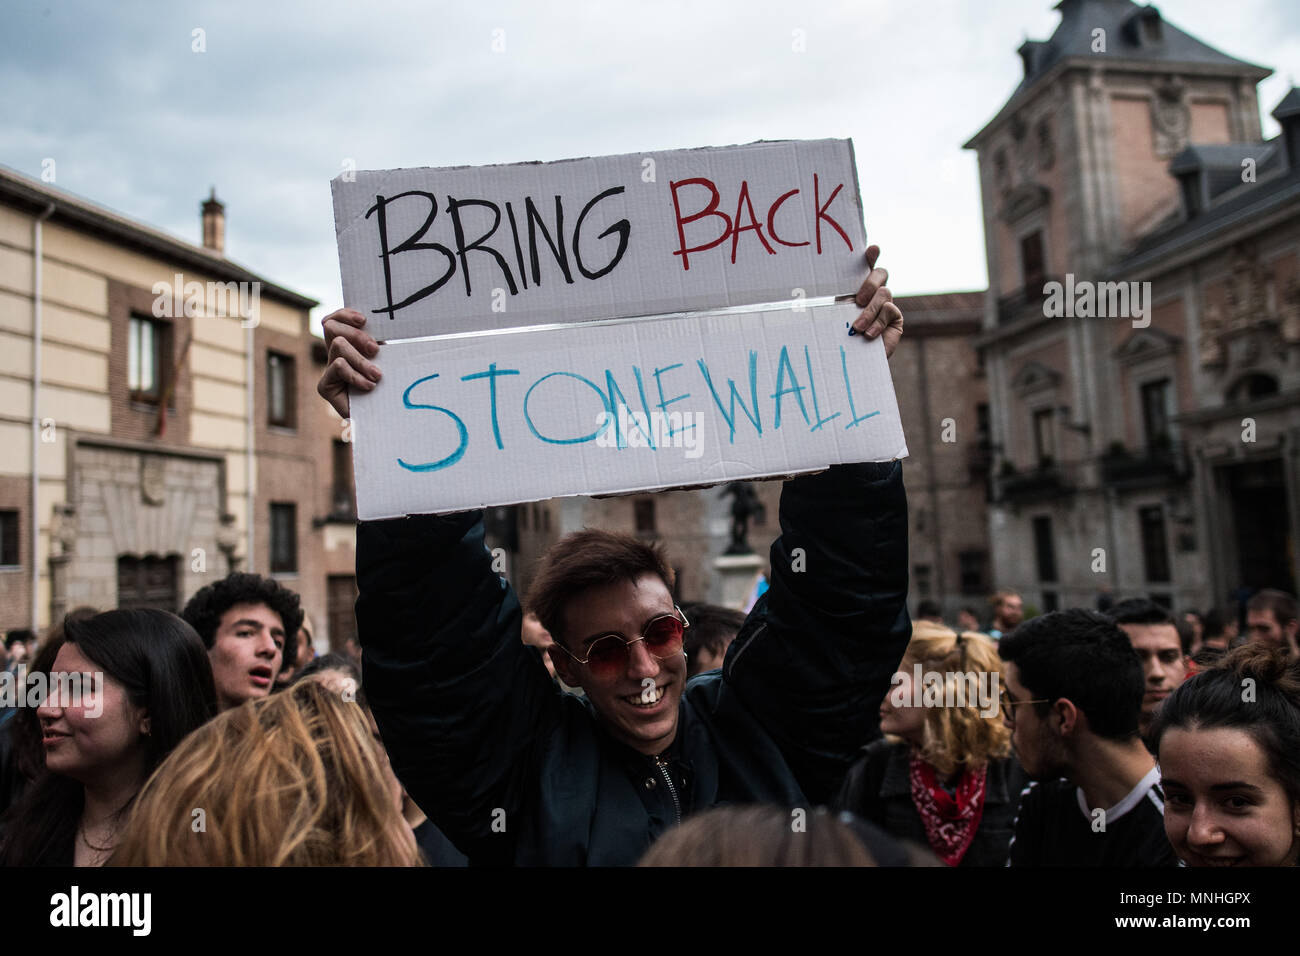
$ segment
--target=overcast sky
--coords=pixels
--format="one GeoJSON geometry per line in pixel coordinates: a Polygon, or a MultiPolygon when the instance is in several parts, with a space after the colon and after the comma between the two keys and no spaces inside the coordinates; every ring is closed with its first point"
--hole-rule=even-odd
{"type": "MultiPolygon", "coordinates": [[[[16,2],[6,5],[0,52],[0,163],[37,177],[46,158],[56,160],[56,186],[194,242],[200,241],[199,204],[213,184],[227,208],[227,255],[272,280],[322,301],[316,319],[342,304],[329,184],[349,158],[361,169],[515,162],[790,138],[853,137],[869,240],[880,243],[896,294],[985,288],[986,274],[975,156],[960,146],[990,119],[1020,80],[1019,45],[1024,38],[1047,39],[1059,19],[1048,0],[876,2],[762,0],[619,2],[348,3],[344,2],[16,2]],[[193,52],[195,28],[203,29],[206,52],[193,52]],[[798,30],[807,49],[795,52],[798,30]]],[[[1277,131],[1267,114],[1284,94],[1300,65],[1300,6],[1291,0],[1162,0],[1163,17],[1215,47],[1278,71],[1260,86],[1266,137],[1277,131]]]]}

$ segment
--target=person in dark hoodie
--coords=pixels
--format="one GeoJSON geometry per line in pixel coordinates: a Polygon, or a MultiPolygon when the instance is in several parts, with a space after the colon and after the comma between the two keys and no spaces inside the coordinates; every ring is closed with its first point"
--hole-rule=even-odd
{"type": "MultiPolygon", "coordinates": [[[[689,622],[672,601],[673,572],[659,551],[632,537],[589,531],[561,539],[544,558],[528,603],[555,641],[550,653],[562,681],[584,689],[585,698],[562,694],[520,634],[523,611],[513,590],[493,571],[480,512],[359,523],[357,545],[358,617],[365,687],[398,777],[435,824],[476,864],[633,865],[661,833],[690,813],[723,803],[766,803],[811,809],[832,799],[860,744],[874,735],[877,711],[911,633],[907,609],[907,516],[900,462],[841,465],[784,482],[780,507],[781,536],[771,548],[772,581],[726,654],[724,667],[687,681],[682,639],[689,622]]],[[[361,313],[344,308],[324,320],[330,362],[317,388],[346,417],[348,387],[369,391],[379,382],[378,349],[361,313]]],[[[868,277],[857,293],[859,342],[882,338],[888,355],[902,334],[902,321],[872,247],[867,252],[868,277]]]]}
{"type": "Polygon", "coordinates": [[[1000,706],[1001,665],[992,641],[973,631],[959,635],[941,625],[918,621],[890,692],[880,707],[881,729],[888,737],[869,743],[846,777],[836,805],[878,826],[894,837],[930,847],[949,867],[1005,866],[1019,794],[1027,780],[1012,753],[1009,730],[1003,724],[1000,706]]]}

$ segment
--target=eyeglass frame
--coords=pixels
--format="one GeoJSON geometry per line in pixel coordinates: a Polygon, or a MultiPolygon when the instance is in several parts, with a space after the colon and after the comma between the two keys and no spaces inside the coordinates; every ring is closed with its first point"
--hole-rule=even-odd
{"type": "Polygon", "coordinates": [[[1000,695],[1000,708],[1003,716],[1012,726],[1017,722],[1013,708],[1025,704],[1051,703],[1060,698],[1040,699],[1031,699],[1020,701],[1012,701],[1008,696],[1006,688],[1004,686],[1000,695]]]}
{"type": "MultiPolygon", "coordinates": [[[[576,663],[587,666],[591,658],[589,653],[591,648],[601,641],[611,637],[615,637],[623,641],[628,658],[630,660],[632,645],[645,640],[645,636],[648,631],[657,621],[667,617],[679,620],[683,626],[683,636],[686,629],[691,626],[689,621],[678,605],[674,604],[674,612],[666,612],[657,615],[647,621],[640,637],[630,641],[626,640],[621,633],[611,631],[601,635],[592,640],[588,648],[588,657],[584,659],[579,658],[572,652],[559,640],[554,640],[551,646],[557,646],[572,658],[576,663]]],[[[665,660],[669,658],[661,658],[651,653],[656,660],[665,660]]]]}

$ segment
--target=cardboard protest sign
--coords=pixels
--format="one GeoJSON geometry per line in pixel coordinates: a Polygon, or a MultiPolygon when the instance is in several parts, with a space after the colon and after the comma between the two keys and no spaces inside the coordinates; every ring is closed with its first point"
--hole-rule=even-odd
{"type": "Polygon", "coordinates": [[[651,315],[853,293],[861,280],[865,237],[851,141],[843,140],[765,142],[721,149],[694,149],[516,165],[359,171],[335,178],[332,185],[344,302],[368,316],[370,332],[381,341],[430,335],[651,315]]]}
{"type": "Polygon", "coordinates": [[[384,346],[379,358],[385,378],[372,393],[351,395],[359,517],[364,520],[431,511],[454,511],[554,497],[663,488],[817,470],[834,463],[889,459],[907,454],[882,343],[846,334],[859,309],[851,303],[760,312],[724,313],[443,338],[384,346]]]}

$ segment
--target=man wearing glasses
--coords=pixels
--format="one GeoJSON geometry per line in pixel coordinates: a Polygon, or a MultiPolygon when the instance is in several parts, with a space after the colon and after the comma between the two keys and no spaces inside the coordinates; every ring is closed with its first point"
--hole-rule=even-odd
{"type": "Polygon", "coordinates": [[[1126,636],[1109,617],[1085,609],[1069,609],[1029,620],[999,642],[998,651],[1004,662],[1003,713],[1017,757],[1032,782],[1022,793],[1010,850],[1009,866],[1176,866],[1177,860],[1165,834],[1159,770],[1137,734],[1144,687],[1142,662],[1126,636]]]}
{"type": "MultiPolygon", "coordinates": [[[[357,532],[358,624],[364,655],[364,685],[397,775],[422,809],[474,864],[621,865],[636,863],[656,837],[687,814],[722,803],[771,803],[808,811],[831,800],[857,750],[874,734],[877,711],[908,641],[906,503],[899,462],[840,466],[785,482],[780,507],[781,538],[771,548],[772,583],[728,651],[723,669],[688,680],[682,637],[689,622],[672,601],[673,573],[659,552],[634,539],[595,530],[567,536],[546,554],[528,603],[556,642],[548,651],[562,680],[585,690],[585,699],[560,693],[533,648],[520,643],[522,611],[513,590],[491,569],[480,512],[361,523],[357,532]]],[[[331,360],[317,390],[346,417],[348,387],[369,390],[379,381],[378,346],[364,330],[365,317],[345,308],[323,322],[331,360]]],[[[903,325],[871,246],[854,330],[894,351],[903,325]]]]}

